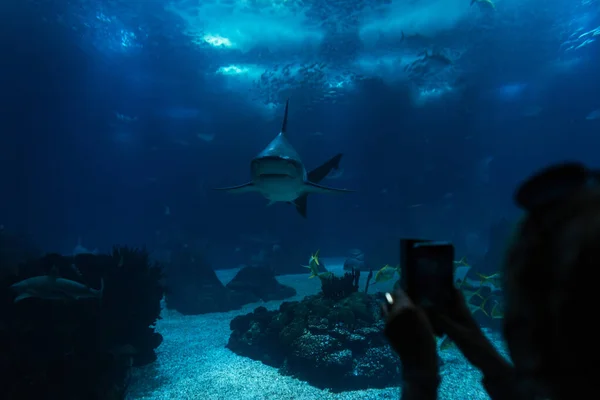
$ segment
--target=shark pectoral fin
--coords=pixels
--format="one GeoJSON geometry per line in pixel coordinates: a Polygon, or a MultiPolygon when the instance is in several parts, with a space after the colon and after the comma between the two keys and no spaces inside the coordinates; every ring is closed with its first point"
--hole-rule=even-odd
{"type": "Polygon", "coordinates": [[[269,201],[267,205],[267,207],[269,207],[276,203],[275,201],[269,201]]]}
{"type": "Polygon", "coordinates": [[[350,193],[354,192],[353,190],[333,188],[328,187],[324,186],[311,182],[307,181],[306,183],[305,181],[305,189],[306,193],[350,193]]]}
{"type": "Polygon", "coordinates": [[[344,154],[340,153],[335,156],[320,166],[309,172],[307,175],[308,180],[312,182],[318,183],[322,181],[326,176],[330,174],[331,171],[335,169],[339,169],[339,164],[343,155],[344,154]]]}
{"type": "Polygon", "coordinates": [[[20,294],[14,299],[14,303],[17,303],[23,300],[34,296],[30,295],[32,294],[27,293],[24,293],[20,294]]]}
{"type": "Polygon", "coordinates": [[[301,216],[305,218],[307,217],[307,199],[308,195],[307,194],[303,194],[294,201],[294,206],[295,204],[296,209],[301,216]]]}
{"type": "Polygon", "coordinates": [[[228,187],[220,188],[216,188],[213,190],[225,191],[236,194],[252,192],[257,190],[252,182],[250,182],[237,186],[228,187]]]}

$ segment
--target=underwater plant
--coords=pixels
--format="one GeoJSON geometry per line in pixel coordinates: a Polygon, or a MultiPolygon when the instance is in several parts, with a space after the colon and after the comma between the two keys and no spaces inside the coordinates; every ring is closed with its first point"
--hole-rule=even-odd
{"type": "Polygon", "coordinates": [[[321,282],[321,289],[324,297],[331,299],[342,299],[358,291],[358,284],[360,276],[360,271],[352,269],[351,272],[347,272],[341,277],[337,277],[332,273],[324,273],[319,275],[321,282]]]}
{"type": "Polygon", "coordinates": [[[365,286],[364,293],[367,294],[368,292],[368,291],[372,277],[373,277],[373,270],[370,270],[368,275],[367,278],[365,286]]]}

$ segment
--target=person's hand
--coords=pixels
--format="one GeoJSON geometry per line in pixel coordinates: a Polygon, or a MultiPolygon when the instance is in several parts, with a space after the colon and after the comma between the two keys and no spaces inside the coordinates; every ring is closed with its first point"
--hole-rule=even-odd
{"type": "Polygon", "coordinates": [[[418,374],[437,376],[438,368],[438,362],[436,342],[431,325],[424,311],[415,305],[401,289],[397,289],[382,306],[382,312],[386,320],[386,324],[384,332],[390,344],[402,361],[403,369],[418,374]]]}
{"type": "Polygon", "coordinates": [[[482,371],[486,375],[497,375],[502,374],[511,367],[506,360],[501,356],[489,340],[484,334],[472,315],[469,309],[466,301],[462,293],[459,289],[454,289],[447,304],[444,305],[443,308],[428,312],[428,315],[431,319],[436,329],[441,331],[447,335],[458,347],[471,364],[482,371]]]}
{"type": "Polygon", "coordinates": [[[475,332],[480,332],[483,334],[478,324],[475,320],[469,308],[466,300],[461,290],[452,287],[452,289],[447,297],[446,303],[437,307],[429,313],[432,314],[436,314],[430,317],[434,319],[434,324],[437,329],[439,321],[444,334],[450,334],[443,329],[448,327],[448,324],[460,325],[462,328],[472,330],[475,332]]]}

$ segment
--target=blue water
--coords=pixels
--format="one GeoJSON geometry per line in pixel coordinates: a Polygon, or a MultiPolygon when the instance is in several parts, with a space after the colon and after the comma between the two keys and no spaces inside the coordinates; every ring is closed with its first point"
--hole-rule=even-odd
{"type": "Polygon", "coordinates": [[[231,251],[243,244],[241,236],[268,233],[284,245],[329,248],[332,253],[345,253],[350,246],[376,250],[385,237],[404,234],[449,238],[468,252],[467,235],[485,236],[490,222],[516,213],[511,203],[511,189],[525,175],[547,162],[570,158],[595,163],[598,140],[600,99],[598,65],[600,21],[597,2],[497,0],[495,12],[462,0],[353,2],[323,7],[320,2],[191,2],[9,1],[2,4],[2,105],[0,222],[11,229],[27,231],[48,249],[71,250],[80,236],[91,247],[106,249],[116,243],[159,245],[166,236],[206,241],[223,264],[238,263],[231,251]],[[231,196],[210,189],[249,180],[249,160],[278,133],[284,99],[291,98],[289,137],[309,170],[341,151],[343,173],[324,183],[355,189],[351,196],[311,196],[308,222],[285,203],[265,208],[266,201],[257,195],[231,196]],[[413,68],[425,51],[446,56],[452,64],[413,68]]]}
{"type": "Polygon", "coordinates": [[[377,270],[385,263],[396,264],[398,238],[405,236],[453,241],[458,257],[481,258],[487,250],[491,226],[503,218],[513,220],[520,215],[511,198],[516,185],[536,169],[559,160],[578,160],[597,167],[600,135],[600,1],[496,0],[494,9],[468,0],[364,1],[325,2],[321,0],[182,1],[7,0],[0,7],[0,228],[25,234],[42,249],[68,254],[95,249],[103,253],[116,244],[147,247],[157,260],[173,246],[190,246],[202,252],[216,269],[237,267],[270,253],[284,252],[295,267],[317,249],[327,256],[343,258],[354,248],[363,250],[377,270]],[[341,166],[322,181],[323,185],[354,190],[342,195],[310,194],[305,219],[289,203],[272,204],[256,193],[233,195],[212,189],[250,181],[250,161],[279,133],[286,99],[290,100],[288,138],[309,171],[342,152],[341,166]]]}

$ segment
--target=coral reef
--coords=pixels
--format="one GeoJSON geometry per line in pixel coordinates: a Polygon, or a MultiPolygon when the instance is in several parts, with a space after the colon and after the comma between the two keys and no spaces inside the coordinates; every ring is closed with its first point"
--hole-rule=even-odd
{"type": "Polygon", "coordinates": [[[340,299],[349,296],[349,295],[358,291],[358,285],[360,277],[360,271],[356,271],[353,269],[350,273],[346,273],[341,277],[337,277],[332,273],[324,273],[319,276],[321,283],[321,290],[324,297],[331,299],[340,299]]]}
{"type": "MultiPolygon", "coordinates": [[[[377,387],[397,386],[400,382],[400,367],[398,358],[390,349],[382,332],[384,323],[381,319],[379,305],[382,298],[354,290],[355,283],[348,278],[338,278],[340,282],[345,282],[344,296],[327,297],[324,293],[307,297],[300,302],[284,302],[277,311],[270,311],[260,306],[252,313],[234,318],[230,323],[231,333],[227,347],[236,353],[278,368],[281,372],[306,381],[316,387],[340,391],[377,387]],[[353,290],[350,294],[345,290],[353,290]]],[[[353,280],[357,275],[348,274],[353,280]]]]}
{"type": "Polygon", "coordinates": [[[156,359],[155,350],[162,341],[162,336],[153,329],[159,316],[161,299],[163,295],[161,267],[150,263],[146,251],[119,247],[109,255],[82,254],[72,257],[51,254],[19,265],[18,274],[0,279],[0,367],[2,371],[3,384],[0,389],[0,397],[4,399],[36,398],[41,399],[119,399],[125,396],[131,366],[148,364],[156,359]],[[95,288],[104,286],[101,298],[79,299],[28,298],[16,303],[10,286],[29,278],[50,276],[55,270],[61,279],[95,288]]]}

